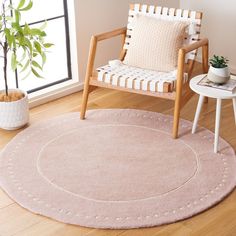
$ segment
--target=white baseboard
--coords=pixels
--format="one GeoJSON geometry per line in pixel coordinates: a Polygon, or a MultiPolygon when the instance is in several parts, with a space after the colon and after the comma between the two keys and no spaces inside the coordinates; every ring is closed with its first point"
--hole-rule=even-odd
{"type": "Polygon", "coordinates": [[[30,108],[46,103],[57,99],[71,94],[82,90],[83,88],[83,83],[80,84],[76,83],[53,91],[46,93],[30,98],[29,96],[29,104],[30,108]]]}

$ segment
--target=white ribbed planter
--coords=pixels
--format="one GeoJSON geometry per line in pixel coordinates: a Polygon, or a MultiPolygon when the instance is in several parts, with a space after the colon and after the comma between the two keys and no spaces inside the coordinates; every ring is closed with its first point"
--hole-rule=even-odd
{"type": "MultiPolygon", "coordinates": [[[[29,119],[29,113],[28,98],[27,93],[21,90],[17,90],[25,94],[25,97],[17,101],[9,102],[0,102],[0,128],[8,130],[13,130],[18,129],[22,127],[28,123],[29,119]]],[[[12,91],[14,90],[10,90],[8,91],[12,91]]]]}
{"type": "Polygon", "coordinates": [[[229,68],[228,67],[222,68],[216,68],[212,66],[210,66],[208,74],[208,79],[213,82],[216,83],[221,84],[225,83],[229,80],[230,76],[229,68]]]}

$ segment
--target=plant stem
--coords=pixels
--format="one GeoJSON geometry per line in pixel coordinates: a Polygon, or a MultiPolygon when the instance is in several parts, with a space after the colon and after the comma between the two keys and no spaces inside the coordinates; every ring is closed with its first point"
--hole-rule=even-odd
{"type": "Polygon", "coordinates": [[[8,90],[7,75],[7,42],[4,42],[4,46],[3,50],[4,56],[4,65],[3,69],[4,73],[5,87],[5,92],[7,97],[8,95],[8,90]]]}
{"type": "MultiPolygon", "coordinates": [[[[4,73],[5,87],[5,91],[7,97],[8,95],[8,90],[7,73],[7,57],[8,47],[7,40],[5,37],[5,41],[3,45],[3,50],[4,64],[3,69],[4,73]]],[[[4,29],[6,29],[6,17],[5,13],[6,15],[5,6],[6,1],[7,0],[3,1],[2,6],[3,13],[2,14],[4,26],[4,29]]]]}

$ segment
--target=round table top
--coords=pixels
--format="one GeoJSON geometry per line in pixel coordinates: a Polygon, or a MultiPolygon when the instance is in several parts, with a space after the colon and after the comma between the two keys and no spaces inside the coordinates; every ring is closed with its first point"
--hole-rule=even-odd
{"type": "MultiPolygon", "coordinates": [[[[205,76],[206,76],[206,74],[202,74],[195,77],[190,80],[190,88],[195,92],[201,95],[212,98],[229,99],[236,98],[236,89],[232,94],[230,91],[226,91],[221,89],[215,88],[199,85],[198,84],[201,79],[205,76]]],[[[236,79],[236,76],[231,75],[231,78],[236,79]]]]}

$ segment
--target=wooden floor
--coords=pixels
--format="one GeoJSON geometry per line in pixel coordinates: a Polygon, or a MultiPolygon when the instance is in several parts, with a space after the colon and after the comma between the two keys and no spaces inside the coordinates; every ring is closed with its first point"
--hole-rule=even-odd
{"type": "MultiPolygon", "coordinates": [[[[83,235],[92,236],[100,236],[104,235],[109,236],[166,236],[171,235],[178,236],[236,236],[236,190],[228,197],[218,205],[207,211],[191,218],[177,223],[158,227],[144,229],[124,230],[100,230],[74,226],[64,224],[42,216],[36,215],[22,208],[8,197],[1,189],[0,192],[0,236],[7,236],[13,235],[18,236],[69,236],[74,235],[79,236],[83,235]]],[[[120,92],[111,90],[101,89],[97,89],[90,95],[89,106],[90,109],[110,108],[133,108],[165,113],[166,114],[173,114],[173,102],[165,100],[120,92]]],[[[77,93],[32,109],[30,113],[31,124],[65,113],[72,112],[78,112],[80,108],[82,93],[77,93]]],[[[236,150],[236,130],[234,122],[232,105],[231,101],[223,101],[221,129],[221,136],[231,144],[236,150]]],[[[200,125],[212,130],[214,129],[215,101],[210,99],[208,104],[205,104],[200,119],[200,125]]],[[[192,121],[194,116],[197,102],[196,94],[187,104],[184,108],[181,113],[182,118],[192,121]]],[[[16,131],[6,131],[0,130],[0,148],[4,147],[17,133],[16,131]]]]}

